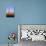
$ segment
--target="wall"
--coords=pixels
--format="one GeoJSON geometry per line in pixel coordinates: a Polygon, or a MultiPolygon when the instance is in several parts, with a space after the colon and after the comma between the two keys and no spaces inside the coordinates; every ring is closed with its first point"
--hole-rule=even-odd
{"type": "MultiPolygon", "coordinates": [[[[46,24],[46,0],[0,0],[0,44],[3,43],[8,43],[8,41],[7,37],[10,31],[11,32],[16,32],[16,35],[18,31],[17,30],[17,24],[46,24]],[[5,12],[6,8],[9,8],[7,7],[11,7],[15,8],[15,17],[13,18],[8,18],[4,16],[6,15],[5,12]]],[[[17,43],[17,40],[16,41],[17,43]]]]}
{"type": "MultiPolygon", "coordinates": [[[[8,35],[10,32],[16,32],[16,35],[17,35],[17,17],[14,17],[14,18],[8,18],[6,17],[6,8],[13,7],[13,8],[16,8],[15,0],[14,1],[13,0],[0,0],[0,44],[5,44],[6,43],[7,44],[8,43],[8,35]]],[[[16,41],[15,41],[16,43],[18,42],[16,38],[16,41]]],[[[16,9],[15,9],[16,10],[16,9]]],[[[16,12],[16,11],[15,12],[16,12]]]]}
{"type": "Polygon", "coordinates": [[[16,15],[18,15],[19,19],[18,23],[21,24],[46,24],[46,0],[16,0],[16,15]]]}

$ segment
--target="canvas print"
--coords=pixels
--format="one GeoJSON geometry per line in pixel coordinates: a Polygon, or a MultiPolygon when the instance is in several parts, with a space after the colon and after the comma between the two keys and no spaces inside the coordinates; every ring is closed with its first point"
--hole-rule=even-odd
{"type": "Polygon", "coordinates": [[[6,8],[6,17],[14,17],[15,16],[14,12],[14,8],[6,8]]]}

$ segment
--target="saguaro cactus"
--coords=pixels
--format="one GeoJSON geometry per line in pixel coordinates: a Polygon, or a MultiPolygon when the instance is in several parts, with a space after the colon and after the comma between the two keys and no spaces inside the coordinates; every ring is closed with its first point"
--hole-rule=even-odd
{"type": "MultiPolygon", "coordinates": [[[[9,40],[13,42],[14,42],[16,38],[16,34],[13,32],[9,34],[8,39],[9,40]]],[[[8,41],[8,46],[9,46],[10,43],[8,41]]],[[[12,42],[11,44],[13,44],[12,42]]]]}

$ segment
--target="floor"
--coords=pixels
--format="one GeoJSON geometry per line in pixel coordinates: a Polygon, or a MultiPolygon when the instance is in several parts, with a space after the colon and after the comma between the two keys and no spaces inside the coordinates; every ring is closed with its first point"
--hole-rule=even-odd
{"type": "Polygon", "coordinates": [[[46,46],[46,42],[44,41],[36,41],[32,42],[31,40],[26,41],[22,40],[21,39],[20,46],[46,46]]]}
{"type": "MultiPolygon", "coordinates": [[[[0,44],[0,46],[8,46],[8,44],[0,44]]],[[[15,46],[18,46],[18,44],[17,44],[14,45],[15,46]]],[[[12,46],[13,45],[9,45],[12,46]]]]}
{"type": "MultiPolygon", "coordinates": [[[[13,46],[46,46],[46,42],[44,41],[36,41],[32,42],[31,40],[25,41],[26,40],[21,40],[19,44],[20,45],[16,44],[13,46]]],[[[8,44],[0,44],[0,46],[8,46],[8,44]]],[[[10,44],[10,46],[11,46],[11,45],[10,44]]]]}

